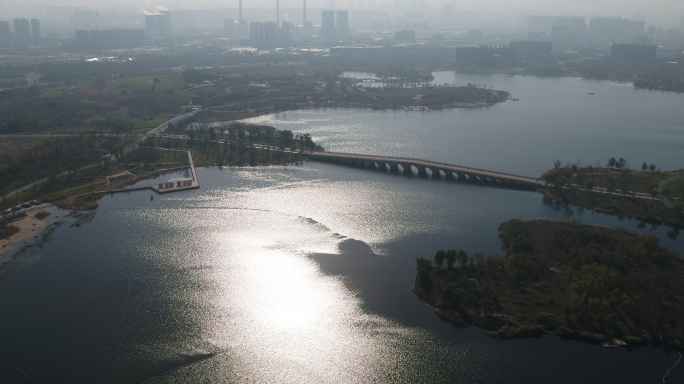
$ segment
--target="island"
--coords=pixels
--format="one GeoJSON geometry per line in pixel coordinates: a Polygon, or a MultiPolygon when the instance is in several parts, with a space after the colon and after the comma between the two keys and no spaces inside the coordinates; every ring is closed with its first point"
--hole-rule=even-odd
{"type": "Polygon", "coordinates": [[[470,256],[462,250],[439,250],[432,261],[421,257],[417,261],[417,274],[413,290],[418,297],[436,307],[436,314],[459,325],[471,324],[488,330],[491,336],[499,338],[532,337],[552,332],[561,336],[609,346],[622,345],[635,346],[653,344],[681,350],[684,346],[684,324],[681,320],[684,313],[684,261],[676,254],[661,246],[656,236],[645,236],[618,229],[583,224],[574,219],[567,222],[545,220],[525,221],[515,219],[502,224],[499,229],[504,251],[487,257],[480,253],[470,256]]]}

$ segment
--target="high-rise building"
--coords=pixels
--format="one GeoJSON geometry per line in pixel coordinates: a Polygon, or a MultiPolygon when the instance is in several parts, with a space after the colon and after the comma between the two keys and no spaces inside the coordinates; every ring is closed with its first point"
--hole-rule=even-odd
{"type": "Polygon", "coordinates": [[[160,37],[166,37],[170,36],[173,32],[171,21],[170,12],[168,11],[162,11],[160,15],[156,15],[156,22],[158,31],[160,37]]]}
{"type": "Polygon", "coordinates": [[[145,15],[145,34],[146,34],[152,37],[168,37],[173,33],[173,29],[171,24],[170,15],[170,11],[163,11],[159,14],[149,15],[145,15]]]}
{"type": "Polygon", "coordinates": [[[337,35],[335,25],[334,15],[334,11],[327,11],[323,10],[322,13],[322,17],[321,28],[319,36],[324,39],[329,41],[333,41],[337,39],[337,35]]]}
{"type": "Polygon", "coordinates": [[[17,39],[22,40],[30,38],[31,34],[29,20],[24,18],[14,18],[14,28],[17,39]]]}
{"type": "Polygon", "coordinates": [[[643,21],[630,21],[628,22],[627,31],[627,38],[630,39],[635,38],[633,37],[643,36],[645,31],[645,22],[643,21]]]}
{"type": "Polygon", "coordinates": [[[40,21],[37,19],[31,19],[30,23],[31,27],[31,30],[33,38],[36,39],[41,37],[41,30],[40,21]]]}
{"type": "Polygon", "coordinates": [[[75,30],[75,37],[76,49],[80,52],[97,52],[116,49],[127,49],[139,47],[145,45],[145,32],[141,29],[114,29],[110,30],[75,30]]]}
{"type": "Polygon", "coordinates": [[[151,14],[153,15],[145,15],[145,33],[150,36],[158,36],[158,31],[156,23],[156,15],[151,14]]]}
{"type": "Polygon", "coordinates": [[[571,32],[573,35],[579,38],[583,38],[586,33],[587,29],[587,27],[586,22],[584,17],[572,17],[570,20],[571,32]]]}
{"type": "Polygon", "coordinates": [[[337,11],[336,25],[337,37],[341,39],[348,39],[351,35],[349,26],[348,11],[337,11]]]}
{"type": "Polygon", "coordinates": [[[274,22],[263,22],[255,21],[250,23],[250,37],[252,42],[255,46],[262,47],[269,47],[273,46],[276,38],[277,28],[277,24],[274,22]]]}
{"type": "Polygon", "coordinates": [[[76,46],[77,50],[82,52],[87,51],[89,50],[90,32],[91,31],[85,30],[75,30],[75,38],[76,46]]]}
{"type": "Polygon", "coordinates": [[[601,17],[597,17],[590,19],[589,34],[596,39],[602,39],[614,41],[625,41],[628,39],[629,21],[625,19],[613,17],[609,18],[601,17]]]}
{"type": "Polygon", "coordinates": [[[283,21],[281,25],[279,36],[280,41],[287,41],[291,40],[291,35],[292,23],[288,21],[283,21]]]}
{"type": "Polygon", "coordinates": [[[553,25],[551,31],[551,40],[558,43],[569,42],[572,40],[572,27],[569,25],[553,25]]]}
{"type": "Polygon", "coordinates": [[[543,15],[533,15],[528,17],[526,23],[527,31],[533,31],[550,32],[551,27],[553,24],[553,20],[551,17],[543,15]]]}
{"type": "Polygon", "coordinates": [[[6,42],[10,40],[11,38],[11,34],[10,23],[6,21],[0,21],[0,43],[6,42]]]}

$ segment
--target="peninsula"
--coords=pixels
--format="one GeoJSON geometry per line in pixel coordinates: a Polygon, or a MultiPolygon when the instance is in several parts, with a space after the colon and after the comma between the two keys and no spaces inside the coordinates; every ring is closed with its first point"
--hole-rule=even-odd
{"type": "Polygon", "coordinates": [[[545,197],[558,202],[580,206],[601,213],[634,217],[646,223],[667,225],[673,227],[672,236],[678,233],[678,228],[684,227],[684,201],[684,170],[662,171],[653,164],[643,163],[641,170],[633,170],[623,166],[624,159],[610,158],[606,168],[592,167],[581,167],[569,164],[565,167],[560,167],[560,161],[556,161],[555,168],[545,173],[541,178],[548,186],[540,191],[545,197]]]}

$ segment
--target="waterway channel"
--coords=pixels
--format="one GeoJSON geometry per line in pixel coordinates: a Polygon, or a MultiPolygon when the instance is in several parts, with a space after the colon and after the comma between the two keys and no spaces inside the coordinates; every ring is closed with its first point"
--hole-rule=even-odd
{"type": "MultiPolygon", "coordinates": [[[[104,197],[93,221],[73,229],[68,219],[42,248],[29,251],[0,276],[0,359],[18,366],[37,381],[45,383],[108,383],[261,382],[295,383],[382,382],[555,383],[658,382],[679,356],[654,348],[608,349],[547,335],[538,339],[497,341],[475,327],[460,328],[443,321],[411,293],[416,257],[430,257],[439,248],[462,248],[469,252],[500,252],[497,226],[508,219],[571,219],[656,234],[670,248],[684,255],[684,240],[667,238],[667,228],[646,226],[580,209],[544,203],[539,194],[470,184],[412,178],[326,164],[306,163],[299,166],[197,169],[202,189],[150,197],[150,192],[140,191],[104,197]]],[[[314,140],[331,150],[417,157],[538,177],[557,157],[564,161],[603,162],[610,156],[625,157],[634,168],[646,160],[668,170],[681,167],[682,129],[677,112],[665,106],[681,105],[681,95],[636,91],[622,84],[571,79],[553,80],[492,75],[485,80],[446,72],[450,83],[472,82],[510,91],[519,100],[477,110],[418,112],[333,109],[289,112],[249,120],[299,132],[311,132],[314,140]],[[633,102],[620,109],[624,115],[612,121],[620,99],[633,102]],[[599,115],[600,92],[606,92],[605,116],[599,115]],[[564,112],[559,99],[571,92],[566,101],[574,112],[564,112]],[[638,104],[654,102],[652,111],[638,104]],[[571,130],[570,118],[579,119],[571,130]],[[556,116],[548,109],[556,105],[556,116]]],[[[24,377],[0,365],[0,382],[27,382],[24,377]]],[[[684,382],[684,369],[674,368],[667,382],[684,382]]],[[[178,175],[164,175],[156,183],[178,175]]]]}

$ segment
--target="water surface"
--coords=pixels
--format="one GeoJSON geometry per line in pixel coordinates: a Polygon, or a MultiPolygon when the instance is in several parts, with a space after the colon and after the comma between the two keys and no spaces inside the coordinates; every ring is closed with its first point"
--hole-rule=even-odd
{"type": "MultiPolygon", "coordinates": [[[[0,280],[0,359],[16,364],[40,383],[194,382],[279,383],[396,382],[557,383],[658,382],[678,357],[650,347],[636,350],[608,349],[546,335],[539,339],[497,341],[475,327],[460,328],[443,321],[411,293],[416,257],[431,257],[439,248],[461,248],[471,252],[499,252],[498,225],[512,218],[578,219],[585,223],[611,225],[658,236],[665,245],[684,255],[684,241],[667,237],[668,228],[645,226],[581,209],[544,203],[540,194],[461,183],[420,179],[318,163],[305,163],[299,167],[198,168],[202,189],[155,196],[154,202],[144,190],[104,197],[93,221],[78,228],[69,227],[71,219],[54,233],[52,242],[21,257],[0,280]]],[[[682,135],[677,114],[668,108],[681,102],[681,95],[641,92],[615,83],[481,75],[483,79],[438,73],[435,82],[468,81],[508,90],[521,99],[485,109],[430,112],[335,110],[297,111],[250,120],[312,134],[325,148],[343,151],[419,157],[536,176],[556,159],[592,162],[614,156],[627,158],[632,165],[646,161],[670,169],[679,168],[682,135]],[[558,100],[564,93],[574,112],[568,112],[558,100]],[[647,99],[656,102],[650,109],[639,105],[647,99]],[[604,110],[623,113],[613,117],[604,110]]],[[[25,382],[16,372],[0,367],[0,382],[25,382]]],[[[675,367],[667,382],[683,382],[684,371],[675,367]]],[[[160,176],[160,182],[177,175],[160,176]]]]}

